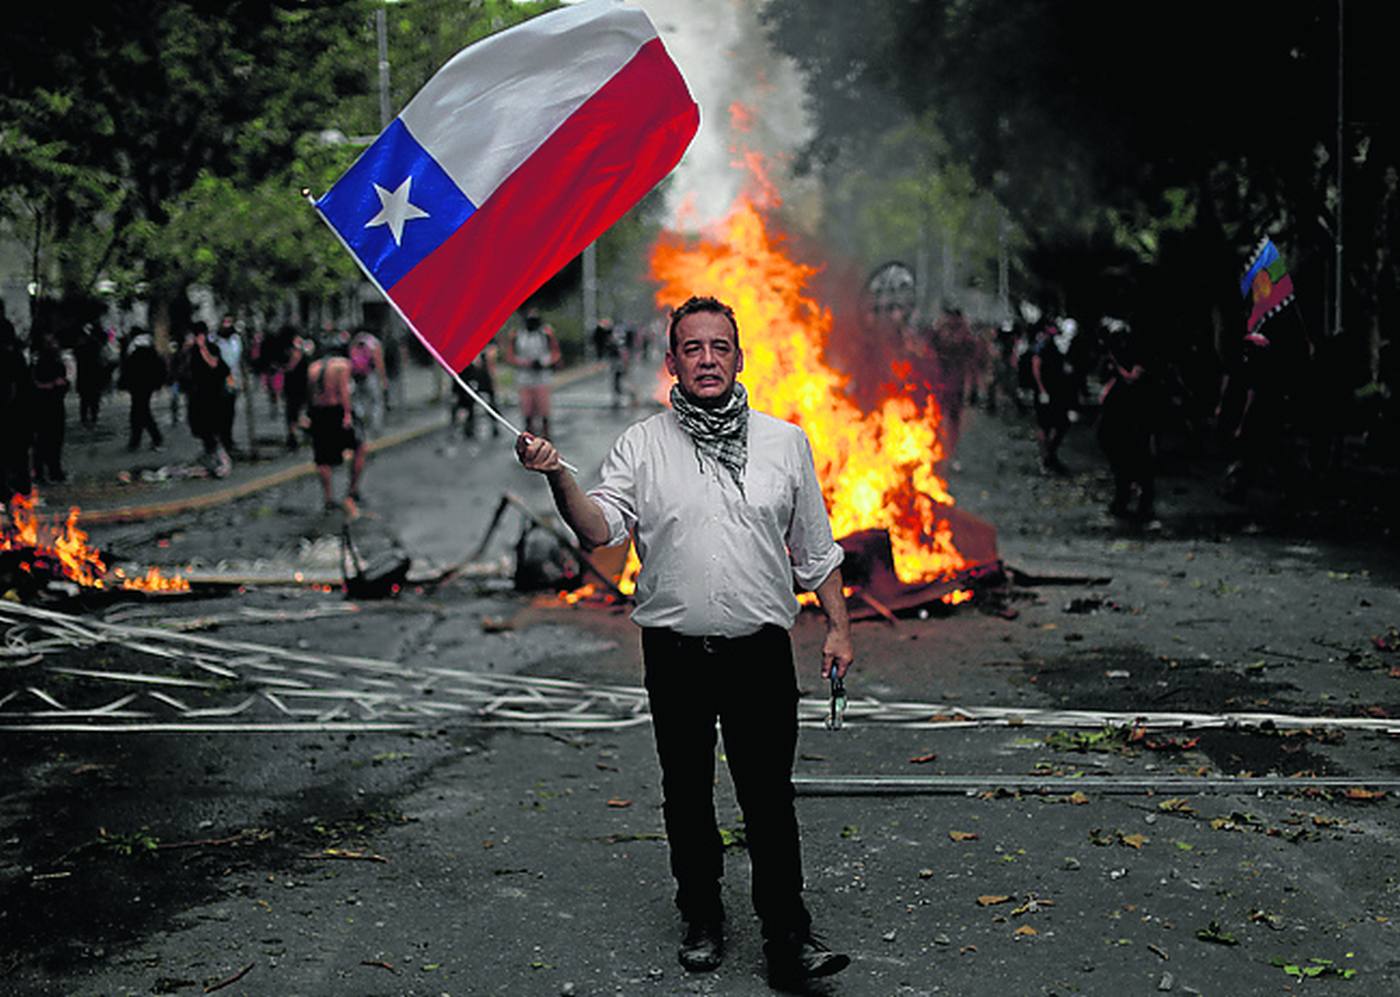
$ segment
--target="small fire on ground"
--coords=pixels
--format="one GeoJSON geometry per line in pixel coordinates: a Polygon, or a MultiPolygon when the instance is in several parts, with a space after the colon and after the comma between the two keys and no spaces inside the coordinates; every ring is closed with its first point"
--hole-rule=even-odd
{"type": "Polygon", "coordinates": [[[36,511],[36,494],[11,496],[8,521],[0,521],[0,554],[7,555],[15,569],[40,581],[49,580],[66,580],[84,588],[160,592],[184,592],[190,589],[188,581],[179,575],[166,575],[153,566],[141,575],[130,575],[121,568],[109,568],[100,550],[88,544],[89,535],[79,527],[80,509],[72,506],[62,524],[42,518],[36,511]]]}
{"type": "MultiPolygon", "coordinates": [[[[719,225],[696,240],[668,233],[652,248],[651,271],[658,284],[657,305],[674,305],[693,295],[712,295],[734,307],[746,364],[741,377],[754,407],[802,427],[808,435],[835,536],[846,541],[880,535],[877,544],[892,561],[891,585],[925,591],[924,601],[956,605],[974,598],[972,590],[954,585],[931,591],[929,586],[977,573],[984,558],[966,558],[959,550],[950,521],[967,522],[974,518],[954,513],[954,500],[936,469],[945,457],[942,416],[931,380],[907,359],[896,357],[881,375],[877,404],[863,408],[854,400],[848,375],[827,365],[827,345],[834,323],[832,311],[815,300],[808,288],[818,268],[795,259],[773,220],[780,200],[756,154],[742,157],[754,181],[719,225]]],[[[618,590],[630,596],[640,564],[630,547],[618,590]]],[[[597,594],[595,585],[560,595],[571,604],[597,594]]],[[[981,523],[982,533],[995,532],[981,523]]]]}

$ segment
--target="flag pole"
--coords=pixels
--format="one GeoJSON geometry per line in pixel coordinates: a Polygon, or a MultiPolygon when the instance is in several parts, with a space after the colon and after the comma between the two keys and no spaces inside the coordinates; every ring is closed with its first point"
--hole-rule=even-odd
{"type": "MultiPolygon", "coordinates": [[[[327,226],[359,267],[364,275],[393,309],[400,319],[420,343],[466,394],[481,406],[486,413],[510,432],[514,439],[523,433],[492,406],[456,372],[428,339],[422,335],[356,254],[346,243],[340,232],[324,218],[309,188],[302,188],[301,194],[310,206],[327,222],[327,226]]],[[[575,466],[561,458],[560,464],[576,476],[580,473],[575,466]]]]}

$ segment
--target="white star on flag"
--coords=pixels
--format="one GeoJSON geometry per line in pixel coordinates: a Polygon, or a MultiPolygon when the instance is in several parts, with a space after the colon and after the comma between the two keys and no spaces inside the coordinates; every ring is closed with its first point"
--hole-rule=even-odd
{"type": "Polygon", "coordinates": [[[408,176],[398,188],[391,192],[377,184],[373,185],[381,203],[381,210],[365,224],[365,228],[387,224],[397,246],[402,244],[402,233],[406,222],[413,219],[430,217],[429,213],[408,201],[412,177],[408,176]]]}

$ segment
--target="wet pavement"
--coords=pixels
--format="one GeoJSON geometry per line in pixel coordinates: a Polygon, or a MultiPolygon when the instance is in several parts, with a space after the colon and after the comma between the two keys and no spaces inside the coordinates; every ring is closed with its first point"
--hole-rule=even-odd
{"type": "MultiPolygon", "coordinates": [[[[547,514],[548,492],[499,442],[452,433],[426,396],[385,433],[422,429],[373,455],[355,528],[368,550],[404,550],[423,576],[467,560],[482,570],[435,585],[414,583],[393,600],[355,602],[308,586],[232,585],[173,600],[84,598],[49,607],[77,619],[10,620],[0,686],[0,737],[0,979],[12,994],[767,994],[737,810],[727,776],[718,781],[720,823],[734,834],[725,883],[730,953],[719,972],[691,977],[679,968],[655,759],[640,702],[637,635],[623,612],[514,593],[508,571],[526,519],[510,508],[483,553],[473,557],[504,491],[547,514]]],[[[797,769],[809,899],[821,931],[856,961],[813,994],[1381,994],[1399,991],[1396,806],[1400,658],[1383,638],[1400,619],[1392,541],[1383,507],[1229,505],[1215,495],[1215,464],[1169,457],[1157,529],[1125,528],[1102,514],[1108,479],[1083,427],[1071,437],[1068,478],[1039,477],[1028,423],[969,415],[949,485],[961,505],[997,526],[1002,558],[1026,577],[981,604],[857,625],[851,713],[842,732],[822,729],[818,618],[805,614],[794,632],[806,695],[797,769]],[[860,777],[872,795],[833,795],[831,777],[860,777]],[[1133,716],[1176,716],[1177,725],[1135,728],[1133,716]]],[[[130,560],[230,577],[334,570],[341,516],[321,512],[316,480],[304,474],[161,516],[93,524],[93,542],[130,560]]],[[[559,391],[558,444],[589,473],[620,428],[651,409],[612,409],[605,375],[592,371],[559,391]]],[[[153,483],[134,493],[77,480],[48,509],[75,497],[94,511],[207,494],[281,472],[276,462],[237,468],[228,482],[153,483]]]]}

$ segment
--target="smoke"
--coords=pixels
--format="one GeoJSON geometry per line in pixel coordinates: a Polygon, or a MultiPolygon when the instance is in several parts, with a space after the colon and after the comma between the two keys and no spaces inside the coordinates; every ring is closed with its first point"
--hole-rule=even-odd
{"type": "Polygon", "coordinates": [[[756,14],[762,0],[634,0],[653,21],[662,40],[687,81],[701,109],[701,128],[671,180],[668,206],[671,217],[687,228],[700,228],[724,218],[749,176],[737,163],[736,147],[760,152],[768,161],[771,180],[786,197],[794,186],[788,166],[811,132],[803,108],[802,80],[794,64],[772,51],[756,14]],[[734,128],[729,109],[736,102],[749,110],[747,131],[734,128]]]}

